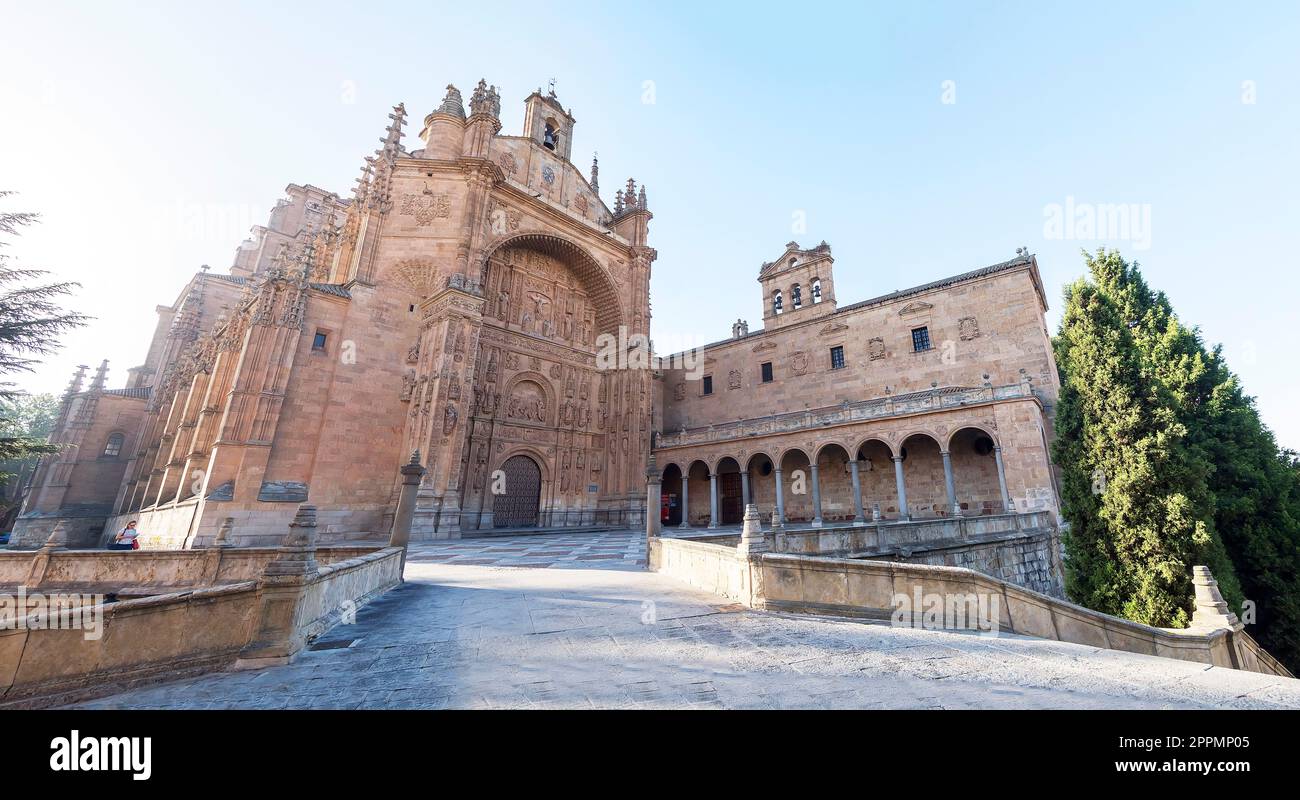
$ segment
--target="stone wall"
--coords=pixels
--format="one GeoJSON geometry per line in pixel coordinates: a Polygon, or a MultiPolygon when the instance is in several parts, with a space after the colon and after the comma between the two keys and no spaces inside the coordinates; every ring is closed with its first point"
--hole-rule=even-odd
{"type": "Polygon", "coordinates": [[[784,553],[902,561],[908,563],[963,567],[1056,597],[1063,597],[1063,589],[1059,531],[1051,512],[1024,513],[852,526],[842,526],[782,531],[774,536],[774,551],[784,553]]]}
{"type": "MultiPolygon", "coordinates": [[[[20,625],[8,618],[0,628],[0,708],[53,706],[117,692],[150,682],[180,678],[209,670],[266,664],[269,644],[280,662],[291,659],[304,644],[371,599],[400,584],[404,549],[390,546],[313,569],[291,580],[268,569],[255,579],[91,606],[102,613],[101,636],[88,639],[84,629],[48,627],[29,617],[20,625]]],[[[62,554],[56,556],[56,574],[81,586],[88,573],[104,585],[104,565],[136,567],[136,578],[165,582],[182,580],[207,565],[190,560],[204,554],[165,554],[131,563],[132,553],[62,554]],[[88,561],[101,561],[99,566],[86,566],[88,561]]],[[[229,568],[216,574],[228,578],[254,571],[257,564],[269,566],[276,551],[230,554],[229,568]]],[[[40,589],[53,592],[48,582],[40,589]]]]}
{"type": "MultiPolygon", "coordinates": [[[[1198,662],[1218,666],[1289,676],[1286,670],[1237,626],[1211,629],[1160,629],[1107,615],[964,568],[770,553],[742,557],[734,546],[712,542],[658,538],[650,540],[649,567],[753,608],[790,612],[890,620],[899,606],[895,598],[934,595],[947,598],[984,597],[997,609],[997,631],[1198,662]]],[[[963,629],[983,629],[974,623],[963,629]]],[[[923,624],[923,620],[912,618],[912,624],[923,624]]]]}

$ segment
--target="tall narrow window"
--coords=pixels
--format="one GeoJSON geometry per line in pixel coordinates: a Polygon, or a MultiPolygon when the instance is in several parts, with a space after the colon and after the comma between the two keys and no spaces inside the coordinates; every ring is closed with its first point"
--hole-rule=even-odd
{"type": "Polygon", "coordinates": [[[815,279],[811,285],[812,302],[815,304],[822,302],[822,293],[820,279],[815,279]]]}
{"type": "Polygon", "coordinates": [[[931,344],[928,327],[921,327],[911,330],[914,349],[915,353],[931,349],[931,344]]]}
{"type": "Polygon", "coordinates": [[[773,313],[777,315],[781,314],[783,311],[783,299],[781,291],[777,290],[774,295],[773,300],[773,313]]]}
{"type": "Polygon", "coordinates": [[[831,369],[842,369],[845,365],[843,346],[835,346],[830,349],[831,365],[831,369]]]}
{"type": "Polygon", "coordinates": [[[761,382],[763,383],[772,382],[773,378],[773,367],[772,362],[765,362],[761,364],[761,382]]]}
{"type": "Polygon", "coordinates": [[[802,304],[802,296],[801,287],[798,283],[792,286],[792,308],[798,310],[802,304]]]}
{"type": "Polygon", "coordinates": [[[704,376],[702,380],[703,381],[702,394],[705,395],[710,395],[713,393],[712,376],[704,376]]]}
{"type": "Polygon", "coordinates": [[[120,455],[124,442],[124,435],[121,433],[112,433],[108,439],[103,454],[104,457],[115,458],[120,455]]]}

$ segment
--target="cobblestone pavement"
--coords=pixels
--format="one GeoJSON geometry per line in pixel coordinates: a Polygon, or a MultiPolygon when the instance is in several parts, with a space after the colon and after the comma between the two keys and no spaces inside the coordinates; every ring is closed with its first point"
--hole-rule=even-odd
{"type": "Polygon", "coordinates": [[[222,673],[137,690],[84,704],[96,708],[414,708],[1119,708],[1300,708],[1300,681],[1017,636],[997,637],[892,628],[888,624],[754,612],[639,568],[633,533],[582,541],[561,554],[563,536],[514,537],[539,541],[477,540],[414,546],[403,586],[360,610],[355,624],[335,627],[291,665],[257,671],[222,673]],[[517,568],[534,559],[547,569],[517,568]],[[616,555],[620,558],[580,559],[580,555],[616,555]]]}

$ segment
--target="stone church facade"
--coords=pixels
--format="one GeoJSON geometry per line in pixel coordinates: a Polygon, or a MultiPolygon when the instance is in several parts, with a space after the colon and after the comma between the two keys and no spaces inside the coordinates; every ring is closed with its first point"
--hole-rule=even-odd
{"type": "Polygon", "coordinates": [[[645,188],[628,179],[605,204],[595,161],[586,175],[571,162],[575,119],[551,91],[526,97],[523,134],[502,135],[499,94],[481,80],[466,106],[455,87],[423,122],[419,147],[403,143],[406,111],[400,104],[349,198],[298,184],[239,248],[228,274],[201,269],[165,307],[143,365],[129,370],[124,389],[107,389],[104,363],[86,388],[83,367],[69,387],[54,438],[65,448],[38,469],[13,542],[37,547],[62,520],[74,545],[93,546],[128,520],[139,520],[146,548],[208,546],[228,519],[233,544],[276,544],[302,501],[315,504],[324,541],[387,536],[400,487],[398,467],[416,456],[428,470],[418,490],[412,538],[452,538],[492,529],[643,525],[646,513],[666,515],[670,524],[717,525],[738,521],[737,504],[749,499],[790,523],[820,524],[869,516],[908,518],[1056,508],[1047,444],[1056,385],[1037,264],[1028,256],[870,301],[836,308],[830,248],[790,246],[760,272],[765,329],[753,335],[738,321],[731,338],[702,349],[703,376],[677,368],[643,369],[644,357],[602,361],[599,348],[611,338],[648,353],[650,274],[655,260],[645,188]],[[664,472],[661,508],[647,510],[646,475],[651,462],[664,472]]]}

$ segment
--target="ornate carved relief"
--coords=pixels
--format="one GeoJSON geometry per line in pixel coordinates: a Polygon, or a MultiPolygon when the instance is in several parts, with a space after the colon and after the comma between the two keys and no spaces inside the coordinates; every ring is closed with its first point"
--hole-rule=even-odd
{"type": "Polygon", "coordinates": [[[899,316],[905,316],[922,312],[933,308],[932,304],[922,301],[915,301],[904,306],[899,312],[899,316]]]}
{"type": "Polygon", "coordinates": [[[578,195],[574,201],[574,206],[579,213],[586,215],[589,210],[589,204],[585,195],[578,195]]]}
{"type": "Polygon", "coordinates": [[[518,169],[516,160],[511,153],[507,152],[500,155],[498,162],[503,171],[509,176],[513,178],[516,174],[518,169]]]}
{"type": "Polygon", "coordinates": [[[832,335],[847,330],[849,326],[843,323],[830,323],[820,330],[819,335],[823,336],[832,335]]]}
{"type": "Polygon", "coordinates": [[[972,340],[980,336],[980,331],[978,322],[976,317],[972,316],[968,316],[960,319],[958,324],[960,339],[964,341],[972,340]]]}
{"type": "Polygon", "coordinates": [[[421,259],[412,259],[399,262],[388,274],[388,279],[396,285],[404,288],[417,297],[422,298],[432,295],[436,289],[436,268],[432,261],[421,259]]]}
{"type": "Polygon", "coordinates": [[[535,422],[546,422],[546,407],[545,392],[540,385],[532,381],[521,381],[513,389],[506,408],[506,414],[507,418],[535,422]]]}
{"type": "Polygon", "coordinates": [[[875,337],[868,340],[868,347],[869,359],[873,361],[884,358],[886,354],[884,340],[879,337],[875,337]]]}
{"type": "Polygon", "coordinates": [[[449,195],[434,193],[426,186],[421,194],[408,193],[403,195],[399,212],[400,214],[414,217],[417,224],[421,226],[428,226],[436,219],[449,218],[451,213],[451,203],[449,195]]]}
{"type": "Polygon", "coordinates": [[[801,375],[805,374],[808,368],[809,361],[809,357],[807,353],[803,351],[799,351],[792,354],[790,358],[790,367],[792,372],[797,375],[801,375]]]}
{"type": "Polygon", "coordinates": [[[728,379],[729,389],[740,389],[742,382],[742,375],[740,371],[732,369],[729,373],[728,379]]]}

